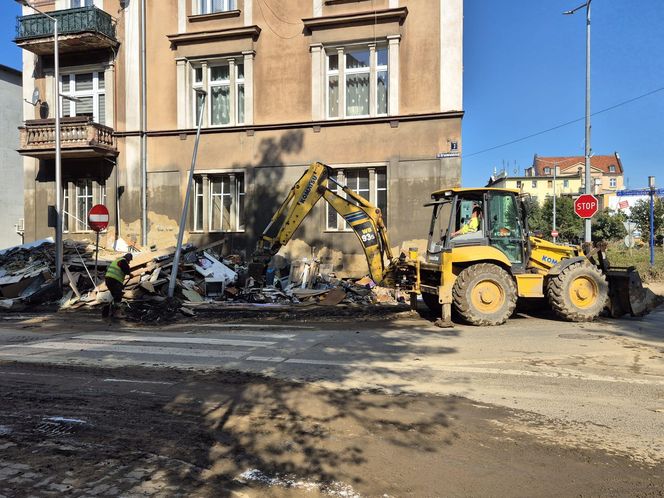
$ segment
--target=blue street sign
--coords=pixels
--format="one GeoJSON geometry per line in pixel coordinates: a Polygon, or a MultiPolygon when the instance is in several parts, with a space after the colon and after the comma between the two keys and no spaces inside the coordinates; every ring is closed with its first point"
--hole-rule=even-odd
{"type": "MultiPolygon", "coordinates": [[[[651,189],[639,189],[637,190],[622,190],[616,192],[617,196],[630,196],[635,195],[642,196],[651,195],[651,189]]],[[[658,196],[664,196],[664,188],[662,189],[655,189],[654,194],[658,196]]]]}

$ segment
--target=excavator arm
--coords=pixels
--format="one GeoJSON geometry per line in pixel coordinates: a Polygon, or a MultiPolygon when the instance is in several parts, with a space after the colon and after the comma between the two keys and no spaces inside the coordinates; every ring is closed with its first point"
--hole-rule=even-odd
{"type": "Polygon", "coordinates": [[[376,282],[381,282],[386,274],[385,257],[390,262],[392,259],[387,232],[380,209],[347,187],[340,184],[331,177],[331,168],[324,164],[317,162],[312,164],[291,189],[286,198],[275,213],[261,236],[254,254],[254,263],[265,266],[281,247],[288,243],[302,222],[322,197],[350,226],[358,238],[365,254],[371,278],[376,282]],[[330,182],[341,189],[344,195],[339,194],[330,187],[330,182]]]}

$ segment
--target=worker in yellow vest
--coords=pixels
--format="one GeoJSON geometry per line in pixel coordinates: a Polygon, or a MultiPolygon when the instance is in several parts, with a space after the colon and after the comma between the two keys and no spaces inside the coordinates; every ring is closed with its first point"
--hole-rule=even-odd
{"type": "Polygon", "coordinates": [[[125,277],[131,273],[129,265],[133,258],[132,254],[128,253],[123,256],[115,260],[109,265],[105,274],[105,283],[113,298],[113,302],[105,306],[102,310],[102,317],[113,317],[113,304],[119,304],[122,300],[125,277]]]}

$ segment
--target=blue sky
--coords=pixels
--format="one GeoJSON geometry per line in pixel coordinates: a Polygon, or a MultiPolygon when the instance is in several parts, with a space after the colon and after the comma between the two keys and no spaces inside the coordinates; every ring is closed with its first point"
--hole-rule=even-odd
{"type": "MultiPolygon", "coordinates": [[[[585,18],[583,10],[572,16],[562,16],[562,11],[578,6],[583,0],[465,0],[464,41],[464,105],[466,113],[463,122],[463,185],[468,186],[484,185],[494,169],[509,165],[510,174],[516,167],[520,173],[532,163],[533,155],[583,155],[584,145],[583,121],[508,146],[477,154],[485,149],[509,142],[584,116],[585,18]]],[[[592,108],[595,112],[664,87],[664,0],[593,0],[592,45],[592,108]]],[[[620,153],[631,188],[646,186],[648,174],[659,176],[658,185],[664,185],[664,90],[593,117],[592,144],[594,154],[620,153]]],[[[19,6],[12,0],[0,0],[0,63],[20,69],[20,52],[12,42],[19,6]]]]}

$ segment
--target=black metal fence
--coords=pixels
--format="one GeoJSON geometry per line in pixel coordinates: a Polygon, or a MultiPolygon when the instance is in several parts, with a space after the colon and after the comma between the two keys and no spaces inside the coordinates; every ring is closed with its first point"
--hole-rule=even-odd
{"type": "MultiPolygon", "coordinates": [[[[93,32],[101,34],[116,40],[116,26],[115,21],[111,15],[93,6],[48,12],[52,17],[58,19],[58,34],[72,34],[86,32],[93,32]]],[[[54,32],[54,22],[43,14],[34,14],[17,18],[16,35],[16,41],[53,36],[54,32]]]]}

